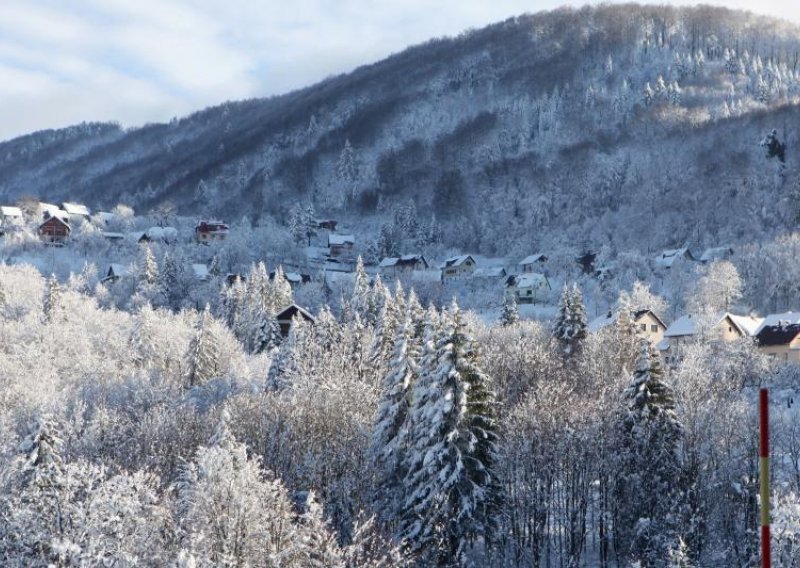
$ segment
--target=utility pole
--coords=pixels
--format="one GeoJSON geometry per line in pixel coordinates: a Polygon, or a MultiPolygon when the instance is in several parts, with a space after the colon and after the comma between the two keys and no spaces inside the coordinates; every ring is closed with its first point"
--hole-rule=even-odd
{"type": "Polygon", "coordinates": [[[760,465],[760,489],[761,511],[761,538],[762,568],[771,568],[770,528],[769,504],[770,500],[769,483],[769,405],[768,388],[761,387],[759,395],[760,441],[759,461],[760,465]]]}

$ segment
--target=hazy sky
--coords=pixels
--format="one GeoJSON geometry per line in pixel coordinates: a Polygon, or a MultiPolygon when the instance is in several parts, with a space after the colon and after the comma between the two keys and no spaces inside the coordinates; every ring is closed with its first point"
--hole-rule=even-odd
{"type": "MultiPolygon", "coordinates": [[[[126,126],[165,120],[223,101],[282,93],[375,60],[432,37],[456,34],[470,27],[479,27],[511,16],[565,5],[584,5],[587,1],[541,0],[32,0],[0,0],[0,140],[43,128],[59,127],[84,121],[115,120],[126,126]]],[[[705,3],[726,5],[789,18],[800,23],[800,0],[705,0],[705,3]]]]}

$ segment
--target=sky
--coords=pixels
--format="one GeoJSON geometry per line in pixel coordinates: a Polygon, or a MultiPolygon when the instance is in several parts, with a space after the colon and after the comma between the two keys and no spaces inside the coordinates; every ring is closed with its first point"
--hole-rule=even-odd
{"type": "MultiPolygon", "coordinates": [[[[47,128],[57,128],[85,121],[116,121],[127,127],[165,121],[221,102],[283,93],[383,58],[406,47],[436,37],[454,35],[517,15],[568,5],[583,6],[584,0],[103,0],[0,0],[0,140],[47,128]]],[[[796,0],[704,0],[708,4],[716,4],[784,17],[800,23],[800,3],[796,0]]]]}

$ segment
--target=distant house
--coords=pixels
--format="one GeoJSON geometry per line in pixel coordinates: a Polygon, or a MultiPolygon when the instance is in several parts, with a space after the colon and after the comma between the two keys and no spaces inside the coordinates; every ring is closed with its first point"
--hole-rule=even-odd
{"type": "Polygon", "coordinates": [[[230,229],[228,225],[219,221],[210,221],[202,220],[195,226],[195,238],[197,242],[206,244],[215,241],[220,241],[225,240],[228,236],[230,229]]]}
{"type": "Polygon", "coordinates": [[[98,211],[94,216],[98,224],[104,227],[107,227],[116,221],[117,217],[114,213],[103,211],[98,211]]]}
{"type": "Polygon", "coordinates": [[[800,314],[789,313],[783,314],[778,314],[767,316],[755,335],[759,350],[770,357],[785,362],[800,363],[800,314]]]}
{"type": "Polygon", "coordinates": [[[106,239],[110,241],[115,242],[121,241],[125,239],[125,235],[123,233],[115,232],[104,231],[100,234],[106,239]]]}
{"type": "MultiPolygon", "coordinates": [[[[651,310],[647,309],[644,309],[633,312],[632,317],[632,322],[639,335],[648,339],[653,346],[658,345],[662,340],[667,327],[660,317],[651,310]]],[[[590,332],[596,333],[609,326],[616,324],[619,319],[620,314],[609,311],[606,315],[594,319],[587,325],[590,332]]]]}
{"type": "Polygon", "coordinates": [[[109,266],[101,282],[106,283],[112,283],[129,274],[128,269],[124,265],[112,263],[109,266]]]}
{"type": "Polygon", "coordinates": [[[282,336],[288,336],[292,324],[295,317],[299,317],[304,321],[312,325],[315,324],[315,318],[306,310],[295,304],[292,304],[280,312],[275,316],[280,328],[282,336]]]}
{"type": "Polygon", "coordinates": [[[192,263],[192,270],[195,277],[198,281],[204,282],[209,280],[211,276],[207,265],[200,263],[192,263]]]}
{"type": "Polygon", "coordinates": [[[522,273],[531,273],[540,270],[541,265],[547,261],[548,257],[541,253],[535,253],[537,254],[530,255],[521,260],[518,264],[522,273]]]}
{"type": "Polygon", "coordinates": [[[687,263],[697,261],[687,246],[682,248],[665,250],[655,258],[656,267],[664,269],[669,269],[678,267],[687,263]]]}
{"type": "Polygon", "coordinates": [[[525,273],[523,274],[509,276],[506,281],[506,295],[513,295],[518,303],[536,303],[544,300],[552,289],[548,279],[544,274],[538,273],[525,273]]]}
{"type": "Polygon", "coordinates": [[[38,226],[38,234],[41,240],[46,243],[56,245],[63,245],[69,238],[71,231],[70,225],[60,217],[56,216],[52,216],[38,226]]]}
{"type": "Polygon", "coordinates": [[[700,257],[699,261],[704,264],[720,260],[727,260],[732,256],[734,252],[732,248],[727,246],[719,247],[706,249],[700,257]]]}
{"type": "Polygon", "coordinates": [[[0,206],[0,227],[6,229],[18,227],[24,225],[24,217],[21,208],[13,206],[0,206]]]}
{"type": "Polygon", "coordinates": [[[328,245],[331,257],[338,257],[352,250],[355,245],[355,239],[354,235],[332,234],[328,234],[328,245]]]}
{"type": "Polygon", "coordinates": [[[474,272],[476,268],[476,263],[474,259],[471,255],[460,255],[446,259],[441,269],[441,276],[443,281],[463,278],[471,276],[474,272]]]}
{"type": "Polygon", "coordinates": [[[225,277],[225,282],[228,286],[232,286],[238,281],[242,284],[246,282],[246,278],[244,275],[237,273],[228,273],[225,277]]]}
{"type": "Polygon", "coordinates": [[[91,214],[89,208],[84,205],[75,203],[67,202],[61,203],[61,209],[65,211],[69,215],[72,220],[80,218],[87,220],[90,218],[91,214]]]}
{"type": "Polygon", "coordinates": [[[337,224],[338,224],[336,220],[316,220],[317,229],[330,231],[332,232],[336,231],[337,224]]]}
{"type": "MultiPolygon", "coordinates": [[[[310,283],[311,281],[311,275],[290,271],[282,273],[284,274],[284,279],[294,288],[300,285],[310,283]]],[[[272,280],[275,278],[275,271],[271,271],[269,274],[269,279],[272,280]]]]}
{"type": "Polygon", "coordinates": [[[595,270],[595,262],[597,255],[596,253],[589,251],[585,252],[575,259],[577,263],[581,266],[582,271],[586,274],[592,274],[595,270]]]}
{"type": "Polygon", "coordinates": [[[400,275],[417,271],[427,270],[429,266],[423,255],[419,254],[410,254],[397,257],[388,257],[383,259],[379,264],[380,273],[385,277],[395,277],[400,275]]]}
{"type": "Polygon", "coordinates": [[[158,226],[149,228],[146,232],[146,241],[159,241],[169,243],[177,241],[178,233],[177,229],[173,227],[159,227],[158,226]]]}
{"type": "Polygon", "coordinates": [[[507,278],[508,274],[505,268],[501,266],[497,267],[484,267],[478,268],[474,271],[473,276],[474,279],[495,280],[507,278]]]}
{"type": "MultiPolygon", "coordinates": [[[[714,316],[707,322],[706,338],[713,343],[728,343],[744,337],[753,337],[761,323],[761,319],[727,313],[722,313],[714,316]]],[[[684,315],[672,323],[664,333],[664,338],[657,347],[665,354],[667,363],[673,363],[677,360],[675,350],[693,340],[699,331],[697,318],[691,315],[684,315]]]]}

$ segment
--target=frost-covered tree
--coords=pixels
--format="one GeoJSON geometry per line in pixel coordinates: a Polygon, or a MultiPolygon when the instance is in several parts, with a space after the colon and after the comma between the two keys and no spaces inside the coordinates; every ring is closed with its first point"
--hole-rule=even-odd
{"type": "Polygon", "coordinates": [[[349,304],[350,318],[355,317],[357,315],[363,320],[367,319],[369,310],[371,291],[370,293],[369,278],[364,268],[363,261],[359,255],[356,265],[354,276],[354,286],[351,298],[349,304]]]}
{"type": "Polygon", "coordinates": [[[674,516],[670,513],[676,509],[679,501],[682,472],[678,451],[683,430],[675,411],[674,390],[666,383],[658,354],[646,339],[641,339],[639,361],[630,383],[623,393],[624,408],[619,423],[618,445],[619,459],[615,493],[617,512],[615,527],[617,544],[625,558],[651,563],[664,558],[677,537],[674,516]]]}
{"type": "Polygon", "coordinates": [[[132,361],[137,368],[148,370],[152,365],[156,356],[157,345],[153,327],[153,321],[156,317],[154,312],[150,306],[145,305],[140,308],[138,313],[135,318],[129,341],[130,351],[132,361]]]}
{"type": "Polygon", "coordinates": [[[583,301],[583,293],[576,283],[569,287],[565,285],[560,298],[558,314],[553,325],[553,336],[560,345],[564,354],[569,356],[578,352],[581,344],[587,335],[587,319],[583,301]]]}
{"type": "Polygon", "coordinates": [[[154,285],[158,279],[158,268],[155,257],[148,243],[144,243],[141,245],[142,249],[142,265],[140,279],[150,285],[154,285]]]}
{"type": "Polygon", "coordinates": [[[410,418],[410,447],[404,462],[406,472],[405,486],[407,514],[402,535],[425,562],[464,562],[469,546],[482,537],[487,542],[491,540],[494,520],[493,510],[499,499],[497,482],[493,472],[496,450],[495,400],[491,379],[480,369],[475,341],[467,335],[458,306],[454,304],[444,318],[444,329],[438,330],[434,322],[430,322],[418,378],[415,383],[410,418]]]}
{"type": "Polygon", "coordinates": [[[322,506],[313,491],[308,491],[305,495],[301,506],[303,510],[300,519],[302,530],[302,540],[298,550],[303,566],[310,568],[344,568],[343,555],[335,536],[325,519],[322,506]]]}
{"type": "Polygon", "coordinates": [[[290,233],[297,244],[304,244],[311,245],[311,238],[316,235],[317,226],[313,207],[309,202],[308,204],[296,203],[291,210],[289,214],[289,229],[290,233]]]}
{"type": "Polygon", "coordinates": [[[205,309],[198,317],[194,336],[190,344],[186,357],[186,383],[188,388],[204,384],[219,374],[219,352],[218,339],[213,329],[213,319],[210,312],[210,308],[207,304],[205,309]]]}
{"type": "Polygon", "coordinates": [[[61,309],[61,290],[58,281],[54,275],[51,275],[47,280],[43,302],[43,318],[46,323],[50,323],[56,320],[61,309]]]}
{"type": "Polygon", "coordinates": [[[520,320],[519,312],[516,300],[515,294],[506,294],[504,297],[500,318],[500,324],[507,327],[518,324],[520,320]]]}

